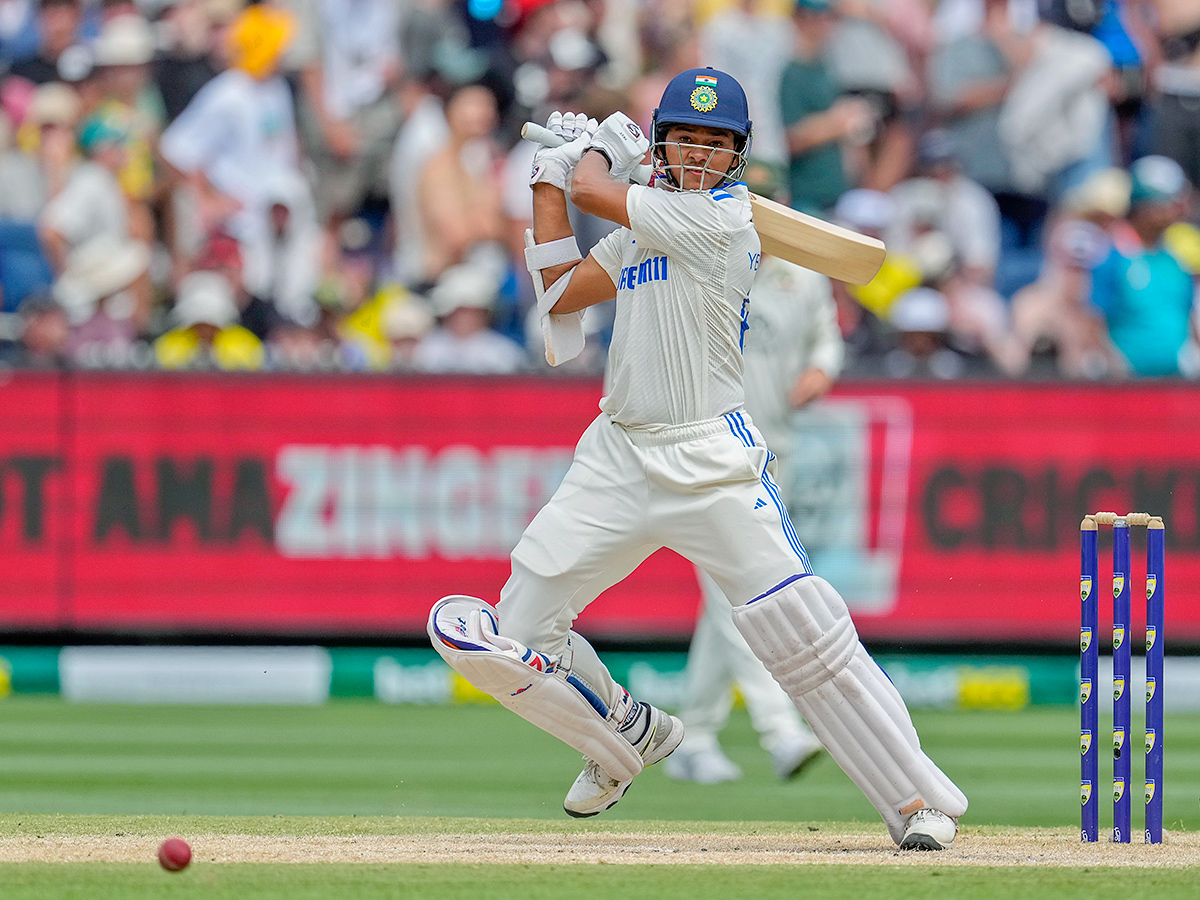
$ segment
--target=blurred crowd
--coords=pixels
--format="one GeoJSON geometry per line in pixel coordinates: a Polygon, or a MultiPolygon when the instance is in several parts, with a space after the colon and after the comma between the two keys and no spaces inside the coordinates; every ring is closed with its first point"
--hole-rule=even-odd
{"type": "MultiPolygon", "coordinates": [[[[667,78],[687,67],[710,64],[739,78],[750,97],[755,162],[777,176],[761,185],[796,208],[883,238],[890,251],[880,275],[867,287],[834,286],[851,374],[944,378],[1060,375],[1071,378],[1200,375],[1195,296],[1200,250],[1192,185],[1200,182],[1200,2],[1180,0],[270,0],[0,0],[0,365],[32,367],[469,372],[547,371],[522,252],[532,204],[527,184],[533,148],[519,139],[520,123],[566,108],[602,117],[622,109],[646,127],[667,78]]],[[[612,322],[611,302],[587,313],[588,348],[566,371],[601,372],[612,322]]],[[[584,253],[613,225],[581,216],[574,224],[584,253]]]]}

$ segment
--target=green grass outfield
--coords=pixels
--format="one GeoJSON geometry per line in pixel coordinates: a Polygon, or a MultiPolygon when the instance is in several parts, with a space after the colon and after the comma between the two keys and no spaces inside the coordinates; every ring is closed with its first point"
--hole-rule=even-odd
{"type": "MultiPolygon", "coordinates": [[[[580,766],[577,754],[496,706],[420,707],[342,700],[318,707],[187,707],[71,705],[56,697],[13,696],[0,701],[0,839],[29,834],[77,835],[140,829],[144,832],[278,834],[278,827],[322,834],[402,834],[406,823],[438,832],[466,816],[497,820],[496,828],[539,830],[511,819],[539,820],[563,834],[584,834],[599,821],[575,822],[561,812],[561,799],[580,766]],[[320,818],[275,821],[276,816],[320,818]],[[137,821],[148,814],[173,818],[137,821]]],[[[878,866],[517,865],[330,863],[198,863],[172,876],[147,863],[0,863],[0,898],[306,897],[610,897],[632,892],[651,897],[795,897],[800,887],[820,898],[900,895],[901,890],[940,888],[947,897],[1018,897],[1049,888],[1061,899],[1109,893],[1126,898],[1195,897],[1200,868],[1154,870],[1034,866],[959,868],[929,858],[927,867],[892,866],[886,853],[878,866]]],[[[1078,820],[1078,717],[1072,708],[1044,707],[1017,713],[919,712],[913,715],[927,751],[964,789],[973,803],[964,827],[1074,829],[1078,820]]],[[[601,818],[606,826],[728,833],[753,828],[784,830],[804,821],[833,834],[842,823],[879,827],[874,811],[833,763],[823,759],[798,781],[781,784],[773,778],[744,713],[736,713],[723,738],[730,755],[746,772],[738,783],[707,787],[673,782],[656,769],[647,770],[617,807],[601,818]]],[[[1200,717],[1175,715],[1166,720],[1165,824],[1173,831],[1200,829],[1200,717]]],[[[1134,802],[1136,830],[1142,804],[1134,802]]]]}

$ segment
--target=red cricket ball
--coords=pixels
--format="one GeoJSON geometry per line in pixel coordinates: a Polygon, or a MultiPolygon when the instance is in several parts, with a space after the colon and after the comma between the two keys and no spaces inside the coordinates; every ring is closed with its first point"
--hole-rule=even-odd
{"type": "Polygon", "coordinates": [[[178,871],[183,869],[190,863],[192,852],[187,842],[179,838],[171,838],[164,841],[160,846],[158,852],[158,859],[163,868],[169,871],[178,871]]]}

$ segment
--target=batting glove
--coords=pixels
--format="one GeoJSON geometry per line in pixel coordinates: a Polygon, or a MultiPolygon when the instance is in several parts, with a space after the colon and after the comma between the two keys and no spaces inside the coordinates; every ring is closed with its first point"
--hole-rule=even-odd
{"type": "Polygon", "coordinates": [[[587,149],[596,150],[604,155],[610,164],[610,174],[617,181],[628,182],[638,167],[650,146],[650,142],[636,123],[622,112],[615,112],[606,118],[596,130],[587,149]]]}
{"type": "Polygon", "coordinates": [[[574,168],[588,148],[593,133],[597,127],[597,122],[583,114],[554,112],[549,116],[546,128],[563,138],[564,142],[560,147],[542,147],[535,153],[530,184],[547,183],[567,192],[574,168]]]}

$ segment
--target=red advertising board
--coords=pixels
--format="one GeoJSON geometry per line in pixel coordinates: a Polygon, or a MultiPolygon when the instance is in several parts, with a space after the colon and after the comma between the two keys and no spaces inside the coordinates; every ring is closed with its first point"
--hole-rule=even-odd
{"type": "MultiPolygon", "coordinates": [[[[0,380],[0,626],[5,632],[150,633],[334,638],[420,634],[431,602],[449,592],[495,599],[508,573],[508,551],[566,471],[575,441],[596,413],[601,385],[592,379],[493,379],[17,373],[0,380]]],[[[862,383],[842,385],[826,403],[797,421],[790,505],[815,567],[846,595],[864,637],[908,644],[953,641],[1072,644],[1077,630],[1078,523],[1083,511],[1143,509],[1167,518],[1167,639],[1200,643],[1200,606],[1189,587],[1200,577],[1200,411],[1196,389],[1186,385],[1138,386],[862,383]]],[[[690,632],[699,595],[690,563],[662,550],[591,606],[579,622],[587,633],[616,637],[684,637],[690,632]]]]}

